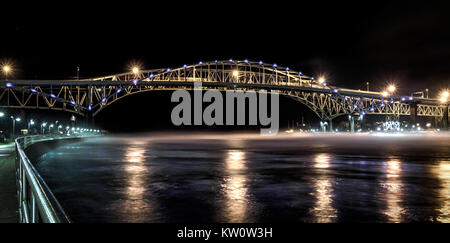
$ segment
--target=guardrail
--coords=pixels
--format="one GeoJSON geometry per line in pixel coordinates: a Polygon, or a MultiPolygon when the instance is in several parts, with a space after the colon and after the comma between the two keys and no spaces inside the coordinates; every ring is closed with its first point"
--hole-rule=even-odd
{"type": "Polygon", "coordinates": [[[30,136],[20,137],[15,140],[16,152],[16,174],[17,188],[19,207],[19,215],[21,223],[37,223],[41,222],[48,223],[70,223],[71,221],[45,182],[39,174],[26,155],[24,151],[27,147],[38,142],[64,139],[65,138],[75,138],[80,136],[62,137],[64,136],[30,136]]]}

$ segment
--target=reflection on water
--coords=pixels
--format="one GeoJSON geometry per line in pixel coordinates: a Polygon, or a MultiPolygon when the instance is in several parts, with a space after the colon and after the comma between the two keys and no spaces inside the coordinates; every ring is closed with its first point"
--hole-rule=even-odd
{"type": "Polygon", "coordinates": [[[443,161],[440,161],[435,171],[441,181],[441,186],[439,192],[439,196],[442,200],[442,205],[439,209],[440,214],[437,218],[438,221],[444,223],[450,223],[450,165],[449,163],[450,161],[446,161],[442,160],[443,161]]]}
{"type": "Polygon", "coordinates": [[[72,145],[62,146],[38,159],[37,168],[60,202],[75,222],[282,222],[427,222],[431,221],[450,222],[450,136],[425,136],[381,137],[361,135],[349,136],[305,136],[282,138],[262,138],[258,136],[240,135],[222,135],[212,136],[206,135],[184,136],[150,135],[146,137],[112,137],[90,138],[72,145]]]}
{"type": "MultiPolygon", "coordinates": [[[[138,214],[145,208],[149,210],[150,206],[147,200],[145,200],[145,193],[147,189],[148,169],[147,165],[144,163],[149,158],[145,155],[146,151],[146,143],[141,141],[131,141],[125,146],[124,159],[123,157],[124,165],[124,174],[123,178],[125,178],[125,190],[123,191],[125,200],[118,201],[124,210],[124,220],[127,220],[126,214],[138,214]]],[[[116,207],[120,207],[117,204],[116,207]]]]}
{"type": "Polygon", "coordinates": [[[385,199],[386,205],[386,209],[383,213],[387,218],[389,222],[393,223],[397,223],[401,222],[401,215],[404,210],[401,204],[402,202],[402,193],[403,193],[401,180],[399,179],[402,173],[401,164],[399,160],[393,158],[386,161],[386,181],[382,184],[383,190],[383,196],[385,199]]]}
{"type": "Polygon", "coordinates": [[[245,217],[247,211],[248,189],[246,185],[246,169],[245,152],[236,150],[232,150],[227,152],[225,163],[226,167],[226,172],[228,175],[224,180],[223,191],[226,196],[226,203],[225,216],[228,220],[225,221],[230,222],[244,222],[245,217]]]}
{"type": "MultiPolygon", "coordinates": [[[[311,211],[313,215],[315,222],[322,223],[327,223],[334,222],[337,216],[337,212],[333,205],[333,198],[334,194],[330,177],[327,175],[327,171],[321,170],[317,176],[314,180],[314,190],[313,194],[315,198],[314,206],[311,211]]],[[[318,154],[314,157],[314,167],[321,169],[325,169],[330,167],[330,155],[322,153],[318,154]]]]}

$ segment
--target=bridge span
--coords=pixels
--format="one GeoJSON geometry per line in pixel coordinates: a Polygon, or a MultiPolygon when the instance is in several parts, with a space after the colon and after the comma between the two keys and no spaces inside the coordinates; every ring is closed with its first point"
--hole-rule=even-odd
{"type": "Polygon", "coordinates": [[[203,89],[254,91],[278,90],[282,94],[298,101],[308,107],[323,121],[329,121],[341,115],[362,114],[372,114],[402,116],[410,116],[414,122],[418,116],[434,117],[448,123],[449,109],[449,103],[442,104],[436,99],[428,99],[397,95],[383,96],[381,92],[364,91],[344,88],[331,85],[287,68],[261,62],[227,60],[225,61],[202,62],[192,65],[186,65],[176,68],[155,69],[124,73],[101,77],[77,80],[9,80],[0,82],[0,107],[61,110],[76,113],[83,116],[95,116],[107,106],[127,96],[147,91],[160,90],[193,89],[195,82],[202,82],[203,89]]]}

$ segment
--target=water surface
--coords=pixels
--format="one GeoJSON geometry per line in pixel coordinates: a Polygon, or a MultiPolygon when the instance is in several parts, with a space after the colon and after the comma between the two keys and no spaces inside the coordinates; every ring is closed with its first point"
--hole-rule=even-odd
{"type": "Polygon", "coordinates": [[[276,137],[261,137],[257,135],[207,134],[203,135],[187,134],[147,134],[141,137],[129,136],[92,138],[61,147],[40,157],[36,167],[74,222],[312,222],[450,222],[450,134],[423,134],[393,135],[370,134],[348,135],[288,135],[276,137]]]}

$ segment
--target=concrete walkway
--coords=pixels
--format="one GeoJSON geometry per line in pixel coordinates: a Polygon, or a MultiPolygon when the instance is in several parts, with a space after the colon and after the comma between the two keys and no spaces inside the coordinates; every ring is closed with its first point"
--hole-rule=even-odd
{"type": "Polygon", "coordinates": [[[15,169],[15,150],[14,143],[4,145],[0,145],[0,223],[18,223],[18,205],[16,192],[15,169]]]}

